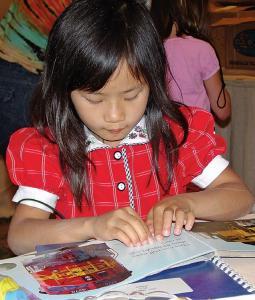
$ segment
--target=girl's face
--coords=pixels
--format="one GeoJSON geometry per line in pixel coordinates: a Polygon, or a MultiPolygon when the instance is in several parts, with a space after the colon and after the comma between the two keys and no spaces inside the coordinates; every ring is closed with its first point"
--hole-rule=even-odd
{"type": "Polygon", "coordinates": [[[83,122],[99,140],[113,147],[118,145],[120,141],[126,137],[127,135],[140,120],[144,114],[147,105],[149,94],[149,88],[147,84],[139,81],[133,77],[129,70],[127,62],[121,63],[103,88],[95,92],[91,92],[80,90],[75,90],[71,92],[71,99],[80,118],[83,122]]]}

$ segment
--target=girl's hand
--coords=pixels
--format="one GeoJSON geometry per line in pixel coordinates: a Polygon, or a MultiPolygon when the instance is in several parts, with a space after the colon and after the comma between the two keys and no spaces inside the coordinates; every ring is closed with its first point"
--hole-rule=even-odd
{"type": "Polygon", "coordinates": [[[108,240],[117,239],[119,240],[128,246],[138,246],[149,243],[152,240],[150,232],[146,224],[133,209],[129,207],[125,207],[104,214],[91,219],[92,223],[91,225],[92,231],[92,236],[97,239],[102,240],[108,240]]]}
{"type": "Polygon", "coordinates": [[[184,226],[186,230],[191,230],[195,221],[195,217],[189,204],[188,199],[185,199],[186,195],[179,196],[164,199],[155,205],[150,211],[147,217],[146,222],[152,235],[158,240],[163,239],[163,236],[169,236],[171,232],[171,228],[174,221],[175,222],[174,227],[174,235],[180,235],[183,227],[184,226]]]}

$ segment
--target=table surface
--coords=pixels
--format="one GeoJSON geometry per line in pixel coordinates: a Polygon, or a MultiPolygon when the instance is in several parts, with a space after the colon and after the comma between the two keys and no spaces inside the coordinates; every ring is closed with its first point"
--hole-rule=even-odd
{"type": "MultiPolygon", "coordinates": [[[[255,272],[255,258],[223,258],[224,262],[228,263],[235,272],[247,281],[252,285],[255,286],[255,278],[254,274],[255,272]]],[[[246,300],[255,299],[255,294],[250,295],[231,297],[218,298],[218,300],[227,300],[225,299],[232,300],[246,300]]],[[[120,297],[116,298],[107,298],[107,300],[124,300],[120,297]]],[[[8,259],[8,262],[15,261],[13,262],[17,261],[17,256],[16,258],[12,258],[8,259]]],[[[4,260],[0,260],[0,266],[2,261],[4,260]]],[[[4,261],[7,262],[6,258],[4,261]]],[[[176,297],[178,298],[176,299],[182,299],[180,298],[176,297]]],[[[24,255],[23,258],[24,260],[24,255]]],[[[1,267],[0,270],[1,272],[1,267]]]]}
{"type": "MultiPolygon", "coordinates": [[[[224,257],[223,260],[226,263],[242,278],[246,280],[250,284],[255,287],[255,258],[248,258],[244,257],[236,258],[228,258],[224,257]]],[[[29,256],[29,254],[25,254],[25,255],[18,256],[11,258],[3,260],[0,260],[0,274],[1,272],[1,262],[15,262],[24,260],[24,257],[29,256]]],[[[223,298],[221,299],[236,300],[255,299],[255,295],[253,294],[254,295],[243,296],[233,297],[223,298]]],[[[251,219],[255,218],[255,214],[253,213],[239,219],[251,219]]],[[[119,297],[118,300],[120,300],[119,297]]]]}
{"type": "MultiPolygon", "coordinates": [[[[239,276],[243,278],[248,282],[255,287],[255,275],[254,277],[255,271],[255,258],[226,258],[224,257],[223,261],[230,265],[230,266],[239,276]]],[[[250,295],[231,297],[218,298],[218,300],[222,300],[226,299],[231,300],[236,300],[255,299],[255,295],[253,294],[250,295]]],[[[0,274],[1,272],[1,262],[4,261],[12,262],[16,262],[19,257],[15,257],[13,258],[2,260],[0,260],[0,274]]],[[[124,300],[120,297],[116,298],[107,298],[107,300],[124,300]]],[[[24,256],[20,256],[20,258],[24,259],[24,256]]],[[[181,298],[176,298],[179,299],[181,298]]]]}

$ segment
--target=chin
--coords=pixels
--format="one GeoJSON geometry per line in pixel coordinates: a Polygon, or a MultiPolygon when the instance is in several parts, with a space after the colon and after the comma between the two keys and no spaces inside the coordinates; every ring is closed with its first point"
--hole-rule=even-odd
{"type": "Polygon", "coordinates": [[[119,145],[119,143],[125,138],[120,137],[120,138],[115,137],[117,138],[111,139],[106,139],[108,138],[103,139],[103,141],[104,143],[109,145],[111,146],[115,146],[119,145]]]}

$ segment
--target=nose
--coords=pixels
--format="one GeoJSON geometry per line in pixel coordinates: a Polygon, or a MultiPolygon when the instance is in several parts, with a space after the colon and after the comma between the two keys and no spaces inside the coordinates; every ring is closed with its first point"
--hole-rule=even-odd
{"type": "Polygon", "coordinates": [[[125,118],[125,113],[124,108],[120,101],[116,100],[118,101],[112,101],[106,104],[104,117],[106,122],[113,123],[117,123],[124,120],[125,118]]]}

